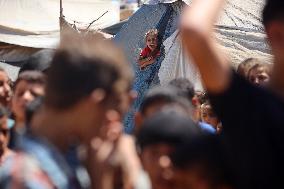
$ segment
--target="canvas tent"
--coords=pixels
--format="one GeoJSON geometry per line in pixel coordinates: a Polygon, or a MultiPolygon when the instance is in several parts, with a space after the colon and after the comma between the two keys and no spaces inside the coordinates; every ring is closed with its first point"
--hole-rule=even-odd
{"type": "MultiPolygon", "coordinates": [[[[138,93],[138,97],[134,104],[134,112],[138,109],[146,91],[153,86],[161,84],[165,85],[171,80],[178,77],[187,77],[194,83],[196,88],[202,88],[200,81],[198,72],[193,65],[188,63],[192,61],[187,57],[182,47],[179,36],[178,25],[179,18],[183,7],[191,4],[191,0],[148,0],[123,26],[116,36],[115,41],[124,47],[125,52],[136,73],[136,79],[134,84],[134,88],[138,93]],[[154,64],[150,66],[143,71],[138,70],[137,61],[140,51],[144,46],[144,35],[150,28],[156,28],[160,31],[161,55],[154,64]]],[[[246,58],[251,57],[259,57],[267,61],[271,61],[271,57],[269,48],[261,21],[261,11],[264,5],[264,0],[229,0],[220,18],[216,24],[216,29],[215,36],[219,42],[221,48],[228,53],[233,65],[236,65],[246,58]]],[[[133,111],[126,118],[126,131],[131,132],[133,128],[133,111]]]]}
{"type": "MultiPolygon", "coordinates": [[[[59,41],[59,26],[60,4],[60,0],[0,0],[0,61],[12,64],[14,65],[26,59],[35,52],[43,48],[55,49],[59,41]]],[[[86,29],[91,22],[99,17],[107,11],[109,11],[91,26],[91,29],[100,29],[113,24],[119,22],[119,0],[62,0],[63,6],[63,13],[67,22],[74,24],[80,28],[86,29]]]]}

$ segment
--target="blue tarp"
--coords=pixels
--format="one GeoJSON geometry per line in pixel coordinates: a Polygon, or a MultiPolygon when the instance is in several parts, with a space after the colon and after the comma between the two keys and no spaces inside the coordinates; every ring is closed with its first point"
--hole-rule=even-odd
{"type": "Polygon", "coordinates": [[[137,91],[139,97],[136,99],[132,108],[125,118],[125,131],[128,133],[132,133],[134,126],[134,112],[138,110],[144,96],[148,89],[155,85],[159,85],[158,73],[161,63],[164,58],[164,48],[161,44],[161,55],[154,64],[150,65],[143,71],[139,70],[137,61],[141,50],[145,47],[145,33],[150,29],[155,28],[159,30],[159,42],[160,44],[176,31],[178,24],[179,17],[180,13],[180,7],[184,5],[184,3],[179,2],[175,3],[167,4],[147,5],[143,5],[129,20],[122,28],[119,32],[114,39],[115,42],[122,46],[129,61],[135,72],[135,79],[133,89],[137,91]]]}

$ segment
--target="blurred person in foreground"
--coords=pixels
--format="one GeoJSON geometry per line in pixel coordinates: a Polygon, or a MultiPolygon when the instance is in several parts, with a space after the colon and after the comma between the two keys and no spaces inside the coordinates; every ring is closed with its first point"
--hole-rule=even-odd
{"type": "Polygon", "coordinates": [[[218,47],[216,40],[212,38],[214,31],[214,24],[224,4],[225,0],[194,0],[190,7],[185,9],[181,22],[181,29],[182,39],[187,51],[191,55],[201,74],[205,88],[207,89],[212,105],[223,125],[223,134],[227,143],[230,145],[240,178],[239,188],[275,188],[283,187],[282,171],[284,168],[283,160],[284,156],[282,141],[284,134],[284,101],[283,103],[284,89],[284,58],[283,54],[284,46],[284,1],[280,0],[267,0],[264,7],[263,14],[263,21],[274,58],[274,65],[271,80],[268,86],[270,90],[254,86],[234,72],[230,66],[228,59],[222,51],[218,47]]]}
{"type": "MultiPolygon", "coordinates": [[[[151,140],[149,144],[147,142],[145,149],[141,147],[141,152],[140,157],[142,161],[143,168],[150,177],[153,188],[174,188],[177,186],[172,182],[171,178],[167,178],[162,168],[158,159],[159,153],[162,157],[164,155],[168,157],[172,151],[176,148],[176,144],[171,143],[176,136],[176,142],[180,140],[183,141],[186,137],[191,136],[190,127],[192,123],[192,106],[186,95],[188,91],[185,91],[171,85],[168,86],[158,87],[149,90],[141,104],[139,112],[138,111],[135,118],[136,124],[136,134],[138,143],[148,141],[146,140],[151,140]],[[149,120],[157,114],[164,114],[153,124],[147,125],[146,120],[149,120]],[[184,122],[179,122],[177,118],[181,118],[184,122]],[[146,126],[147,134],[143,133],[146,126]],[[187,126],[185,121],[189,121],[187,126]],[[184,126],[179,124],[184,123],[184,126]],[[170,132],[174,132],[171,135],[170,132]]],[[[194,126],[202,133],[212,134],[212,131],[200,126],[199,122],[194,121],[194,126]]],[[[210,126],[213,131],[216,131],[210,126]]]]}
{"type": "Polygon", "coordinates": [[[173,178],[175,174],[172,169],[172,164],[170,158],[171,154],[175,151],[177,147],[185,142],[189,138],[194,137],[202,132],[198,125],[192,120],[188,116],[186,112],[181,111],[181,109],[176,106],[166,106],[168,107],[163,107],[160,111],[153,114],[147,118],[143,123],[137,135],[138,150],[143,166],[145,170],[149,175],[152,185],[152,189],[176,189],[178,184],[174,182],[173,178]]]}
{"type": "Polygon", "coordinates": [[[0,170],[2,165],[6,160],[11,157],[15,154],[8,146],[8,145],[10,138],[10,131],[13,126],[14,125],[9,124],[8,119],[8,113],[6,109],[1,105],[0,106],[0,170]]]}
{"type": "MultiPolygon", "coordinates": [[[[46,92],[46,96],[42,106],[39,111],[35,114],[31,122],[31,134],[24,137],[19,147],[18,154],[5,163],[0,171],[0,184],[1,188],[37,188],[40,186],[44,188],[61,189],[84,188],[80,184],[77,176],[75,172],[67,162],[64,155],[71,145],[78,144],[91,149],[91,142],[94,137],[98,135],[101,127],[106,126],[118,121],[116,116],[109,116],[109,112],[124,112],[128,108],[130,87],[132,78],[132,73],[124,58],[123,54],[109,42],[104,41],[99,37],[85,37],[74,35],[64,36],[60,46],[57,50],[55,54],[48,72],[46,92]]],[[[87,167],[91,173],[96,168],[87,167]]],[[[87,154],[86,158],[93,158],[87,154]]],[[[93,181],[101,181],[98,179],[93,181]]]]}
{"type": "Polygon", "coordinates": [[[236,181],[235,174],[232,167],[233,163],[231,159],[230,155],[224,143],[218,135],[208,135],[203,133],[196,136],[187,139],[187,141],[177,147],[177,148],[171,155],[171,159],[173,166],[174,173],[173,178],[177,184],[178,188],[191,189],[230,189],[235,188],[236,181]]]}

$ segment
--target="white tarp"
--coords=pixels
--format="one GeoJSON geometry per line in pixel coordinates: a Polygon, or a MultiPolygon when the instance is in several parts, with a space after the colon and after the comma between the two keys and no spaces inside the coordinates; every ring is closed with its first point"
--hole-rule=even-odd
{"type": "Polygon", "coordinates": [[[178,30],[175,32],[168,38],[162,43],[165,47],[165,54],[167,54],[164,59],[161,65],[158,75],[160,80],[160,84],[163,85],[167,85],[172,79],[177,78],[187,78],[194,84],[194,88],[197,90],[202,90],[202,83],[201,85],[199,74],[197,74],[197,70],[194,64],[190,64],[189,60],[186,55],[181,43],[178,30]]]}
{"type": "MultiPolygon", "coordinates": [[[[220,44],[220,48],[228,53],[234,66],[236,66],[242,61],[247,58],[256,57],[268,62],[272,59],[269,46],[266,41],[266,37],[263,26],[261,22],[261,14],[264,4],[264,0],[228,0],[223,12],[220,17],[216,25],[215,35],[220,44]]],[[[175,78],[182,77],[190,78],[198,89],[201,83],[196,81],[199,75],[192,66],[186,66],[190,60],[185,60],[187,59],[181,49],[182,48],[180,42],[178,34],[177,36],[171,36],[163,43],[165,47],[165,58],[162,63],[158,75],[162,85],[166,84],[171,80],[175,78]],[[172,42],[168,43],[170,39],[172,42]]],[[[166,3],[170,3],[178,0],[149,0],[148,4],[166,3]]],[[[191,0],[185,0],[186,3],[190,5],[191,0]]],[[[179,32],[175,32],[176,35],[179,32]]]]}
{"type": "MultiPolygon", "coordinates": [[[[28,47],[39,48],[55,48],[59,40],[59,21],[60,7],[59,0],[0,0],[0,42],[1,42],[28,47]]],[[[119,0],[63,0],[63,13],[67,21],[71,23],[74,23],[80,27],[85,28],[89,25],[88,24],[99,17],[107,11],[109,12],[96,22],[95,22],[92,28],[100,29],[113,24],[119,21],[119,0]]]]}

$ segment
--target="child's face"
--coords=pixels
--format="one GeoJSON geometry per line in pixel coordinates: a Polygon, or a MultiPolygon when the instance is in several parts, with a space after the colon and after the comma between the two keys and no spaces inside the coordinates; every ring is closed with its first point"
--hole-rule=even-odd
{"type": "Polygon", "coordinates": [[[268,75],[267,71],[262,68],[258,68],[251,70],[249,73],[249,81],[254,84],[258,85],[262,85],[262,86],[267,84],[269,82],[270,78],[269,73],[268,75]]]}
{"type": "Polygon", "coordinates": [[[202,122],[203,122],[207,123],[211,125],[216,129],[219,122],[218,118],[216,116],[213,112],[211,106],[207,105],[202,105],[201,108],[201,118],[202,122]]]}
{"type": "Polygon", "coordinates": [[[157,36],[153,35],[148,35],[146,39],[146,44],[151,50],[152,51],[156,49],[158,44],[157,36]]]}
{"type": "Polygon", "coordinates": [[[16,86],[15,88],[14,95],[12,98],[12,110],[16,117],[17,117],[20,119],[24,119],[25,115],[25,109],[28,103],[29,103],[39,96],[43,96],[44,94],[44,86],[40,84],[34,83],[30,83],[24,80],[21,80],[16,86]]]}

